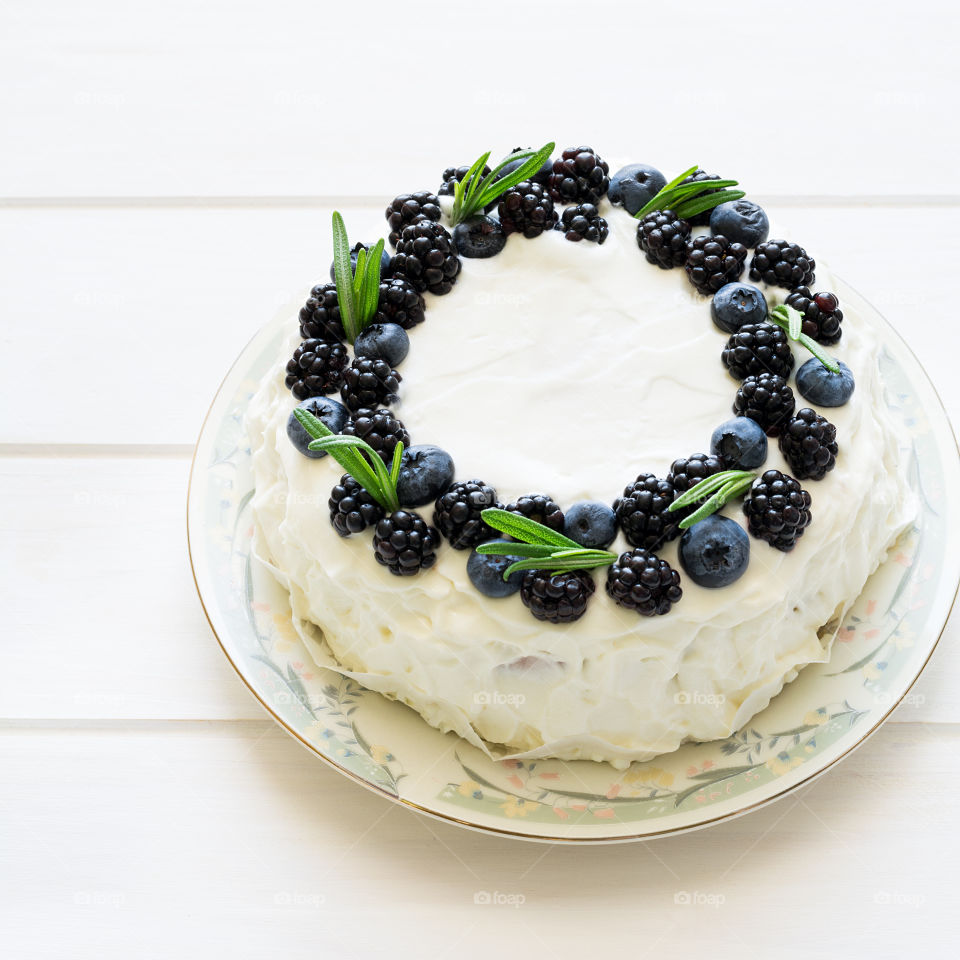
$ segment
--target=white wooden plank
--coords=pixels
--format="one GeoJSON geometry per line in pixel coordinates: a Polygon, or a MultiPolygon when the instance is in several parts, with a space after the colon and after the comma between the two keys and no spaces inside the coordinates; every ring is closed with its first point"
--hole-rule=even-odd
{"type": "Polygon", "coordinates": [[[602,847],[542,846],[475,834],[399,809],[330,771],[269,724],[164,725],[159,728],[7,730],[0,734],[3,870],[0,882],[5,951],[19,960],[195,956],[374,957],[483,957],[507,955],[590,956],[616,942],[641,944],[644,955],[742,956],[746,951],[801,960],[953,955],[958,896],[953,861],[960,850],[952,814],[959,796],[960,728],[919,725],[889,726],[839,767],[806,789],[747,817],[696,833],[643,844],[602,847]],[[514,906],[474,903],[483,891],[513,898],[514,906]]]}
{"type": "MultiPolygon", "coordinates": [[[[219,381],[247,340],[287,302],[292,323],[298,301],[314,282],[325,279],[330,260],[329,207],[314,205],[305,207],[91,207],[0,210],[0,262],[6,278],[0,293],[0,379],[11,402],[0,407],[0,443],[192,443],[219,381]],[[69,393],[71,402],[60,404],[55,418],[40,400],[38,383],[69,393]]],[[[955,210],[918,207],[853,207],[770,206],[771,213],[790,233],[871,299],[905,335],[938,385],[954,420],[960,423],[960,380],[954,376],[953,352],[942,350],[945,322],[956,306],[950,285],[937,281],[953,271],[955,210]],[[923,228],[923,243],[903,243],[903,236],[914,235],[919,223],[923,228]]],[[[380,206],[344,208],[351,235],[367,239],[382,235],[384,223],[380,206]]]]}
{"type": "Polygon", "coordinates": [[[501,151],[534,142],[593,143],[599,150],[679,170],[696,161],[739,178],[757,192],[841,195],[957,193],[949,158],[960,153],[960,128],[949,119],[958,84],[952,48],[935,40],[957,34],[958,8],[940,0],[917,0],[907,17],[865,16],[860,6],[818,0],[796,6],[744,0],[731,15],[702,0],[686,4],[681,14],[669,5],[619,3],[587,12],[578,0],[557,0],[536,39],[538,54],[519,57],[515,41],[501,42],[516,6],[509,0],[491,0],[483,9],[433,0],[415,3],[311,4],[290,0],[271,3],[177,0],[152,8],[110,0],[84,3],[7,0],[0,40],[0,124],[12,149],[0,154],[2,193],[12,196],[75,196],[389,194],[433,185],[445,165],[470,161],[486,148],[501,151]],[[588,75],[571,78],[564,49],[581,29],[587,38],[588,75]],[[344,121],[340,104],[361,105],[344,121]]]}

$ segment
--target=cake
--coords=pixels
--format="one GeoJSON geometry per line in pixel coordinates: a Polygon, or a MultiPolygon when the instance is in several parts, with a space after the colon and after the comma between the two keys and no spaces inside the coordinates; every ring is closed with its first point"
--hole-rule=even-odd
{"type": "MultiPolygon", "coordinates": [[[[551,146],[484,175],[484,163],[446,171],[440,191],[401,196],[386,209],[394,258],[358,244],[351,267],[342,221],[335,233],[337,283],[316,286],[273,369],[250,400],[246,421],[255,478],[255,553],[289,592],[294,625],[319,658],[374,691],[408,704],[430,723],[500,757],[588,759],[622,766],[738,730],[808,664],[826,660],[843,617],[914,516],[896,428],[886,411],[873,320],[836,297],[830,271],[780,234],[734,184],[693,170],[669,183],[652,167],[630,164],[610,178],[608,165],[590,148],[572,148],[549,160],[551,146]],[[383,457],[373,477],[394,485],[400,510],[384,508],[343,468],[349,456],[383,457]],[[352,282],[351,317],[342,315],[344,287],[352,282]]],[[[387,231],[372,218],[350,226],[368,236],[387,231]]]]}

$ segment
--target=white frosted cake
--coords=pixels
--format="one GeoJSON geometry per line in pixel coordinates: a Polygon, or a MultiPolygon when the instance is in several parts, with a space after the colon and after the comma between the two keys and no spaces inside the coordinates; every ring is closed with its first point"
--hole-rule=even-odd
{"type": "MultiPolygon", "coordinates": [[[[821,410],[837,428],[836,466],[821,479],[802,481],[812,500],[812,521],[789,553],[751,536],[749,567],[736,581],[715,590],[685,576],[677,537],[657,546],[655,555],[679,572],[683,595],[664,615],[644,616],[617,603],[604,589],[605,569],[591,571],[598,586],[584,614],[571,623],[536,620],[518,594],[497,599],[480,593],[466,573],[467,551],[440,542],[433,565],[414,576],[397,576],[373,558],[369,532],[343,538],[333,529],[326,499],[345,471],[332,457],[309,459],[288,439],[287,424],[298,401],[285,386],[285,365],[300,340],[291,317],[291,343],[250,402],[247,421],[255,475],[255,551],[289,591],[295,626],[313,648],[320,634],[342,671],[368,688],[408,704],[431,724],[503,755],[608,761],[619,767],[675,749],[682,743],[726,737],[759,712],[804,665],[827,659],[844,614],[915,514],[902,472],[898,436],[887,414],[872,320],[844,304],[842,338],[826,350],[853,370],[857,387],[846,404],[821,410]]],[[[399,400],[391,407],[416,444],[433,444],[451,453],[457,480],[484,479],[504,505],[534,491],[548,494],[562,509],[582,499],[612,504],[641,472],[665,477],[674,459],[709,449],[713,429],[733,416],[731,405],[739,384],[719,360],[728,335],[711,323],[710,300],[692,286],[683,268],[660,269],[646,262],[637,242],[637,219],[605,198],[597,204],[610,229],[604,243],[572,242],[558,229],[534,238],[512,235],[497,256],[464,259],[454,289],[442,297],[426,292],[426,320],[409,330],[410,352],[401,365],[399,400]]],[[[761,469],[793,472],[773,438],[761,469]]],[[[789,291],[749,279],[774,308],[789,291]]],[[[383,222],[373,216],[350,229],[371,237],[383,233],[383,222]]],[[[741,502],[734,499],[721,513],[747,529],[741,502]]],[[[816,289],[832,289],[829,272],[817,264],[816,289]]],[[[632,548],[620,530],[609,550],[618,555],[632,548]]],[[[797,368],[811,356],[794,343],[797,368]]],[[[433,505],[414,507],[431,524],[433,505]]]]}

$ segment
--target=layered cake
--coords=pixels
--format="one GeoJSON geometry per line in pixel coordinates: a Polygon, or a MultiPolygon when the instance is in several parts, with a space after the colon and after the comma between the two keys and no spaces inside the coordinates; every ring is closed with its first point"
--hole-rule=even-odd
{"type": "Polygon", "coordinates": [[[895,427],[886,410],[873,319],[838,301],[829,271],[797,242],[787,240],[737,185],[692,168],[671,179],[639,162],[615,171],[587,146],[554,152],[552,146],[514,153],[501,165],[448,168],[439,189],[400,196],[387,207],[387,220],[350,223],[350,232],[386,240],[349,247],[344,223],[335,215],[333,281],[316,286],[290,328],[289,344],[250,402],[247,421],[255,475],[255,553],[289,591],[295,626],[308,643],[362,685],[410,705],[430,723],[497,755],[607,761],[619,766],[738,730],[808,664],[826,660],[843,616],[914,516],[895,427]]]}

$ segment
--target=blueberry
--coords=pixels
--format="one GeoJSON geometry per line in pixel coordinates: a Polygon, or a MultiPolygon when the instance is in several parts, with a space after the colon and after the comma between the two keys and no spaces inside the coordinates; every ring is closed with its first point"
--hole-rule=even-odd
{"type": "MultiPolygon", "coordinates": [[[[526,179],[546,185],[547,180],[553,171],[553,163],[552,159],[548,157],[543,163],[539,170],[526,179]]],[[[496,175],[495,180],[499,180],[518,169],[530,158],[524,158],[508,162],[496,175]]],[[[518,152],[516,149],[511,152],[518,152]]]]}
{"type": "Polygon", "coordinates": [[[759,205],[742,198],[720,204],[713,209],[710,215],[710,228],[714,235],[722,235],[732,242],[738,242],[750,248],[755,247],[766,240],[769,234],[769,220],[764,210],[759,205]]]}
{"type": "MultiPolygon", "coordinates": [[[[519,558],[515,557],[477,553],[474,549],[467,562],[467,574],[474,587],[485,596],[493,598],[501,598],[509,596],[518,591],[523,577],[523,571],[514,572],[505,582],[503,574],[507,567],[519,558]]],[[[489,542],[503,543],[508,542],[503,539],[489,542]]]]}
{"type": "MultiPolygon", "coordinates": [[[[385,247],[381,255],[381,279],[389,277],[391,272],[391,265],[392,259],[385,247]]],[[[355,272],[359,249],[365,249],[368,253],[374,244],[363,244],[358,242],[351,251],[351,269],[355,272]]],[[[330,271],[330,280],[335,282],[335,265],[331,262],[330,271]]]]}
{"type": "MultiPolygon", "coordinates": [[[[349,418],[349,413],[344,405],[327,397],[317,396],[305,400],[298,404],[296,409],[301,409],[317,417],[334,433],[340,433],[349,418]]],[[[313,439],[296,418],[295,413],[291,412],[287,424],[287,435],[291,442],[301,453],[310,458],[317,459],[327,456],[327,451],[310,450],[308,446],[313,439]]]]}
{"type": "Polygon", "coordinates": [[[615,514],[611,507],[604,503],[595,501],[579,501],[566,510],[563,531],[564,535],[585,547],[593,549],[605,549],[613,542],[617,531],[615,514]]]}
{"type": "Polygon", "coordinates": [[[727,333],[736,333],[743,324],[754,324],[763,322],[767,316],[767,305],[764,295],[757,287],[741,282],[731,282],[721,287],[714,295],[711,305],[711,315],[716,326],[727,333]]]}
{"type": "Polygon", "coordinates": [[[796,374],[796,384],[799,391],[804,398],[817,405],[827,407],[843,406],[850,398],[855,388],[854,376],[847,365],[839,360],[840,374],[833,374],[815,358],[811,358],[800,367],[796,374]]]}
{"type": "Polygon", "coordinates": [[[622,204],[627,212],[634,215],[666,185],[666,179],[660,171],[649,165],[639,163],[626,166],[617,171],[610,179],[608,198],[613,204],[622,204]]]}
{"type": "Polygon", "coordinates": [[[693,525],[681,537],[679,550],[680,562],[689,577],[698,585],[713,588],[726,586],[736,581],[746,570],[749,562],[750,548],[749,537],[742,527],[730,518],[714,514],[693,525]]]}
{"type": "Polygon", "coordinates": [[[423,506],[435,500],[450,485],[454,477],[454,462],[448,453],[438,447],[430,445],[415,445],[408,448],[404,453],[398,477],[397,489],[399,500],[402,506],[423,506]]]}
{"type": "Polygon", "coordinates": [[[476,215],[454,226],[453,239],[460,254],[467,258],[489,258],[499,253],[506,243],[506,236],[498,220],[487,215],[476,215]]]}
{"type": "Polygon", "coordinates": [[[711,453],[723,457],[725,464],[731,469],[751,470],[760,466],[766,461],[768,445],[767,436],[758,423],[748,417],[737,417],[724,422],[713,432],[711,440],[711,453]]]}
{"type": "Polygon", "coordinates": [[[392,367],[396,367],[409,353],[409,338],[405,329],[397,323],[377,323],[366,327],[357,337],[354,344],[354,356],[385,360],[392,367]]]}

